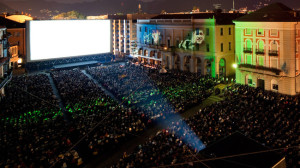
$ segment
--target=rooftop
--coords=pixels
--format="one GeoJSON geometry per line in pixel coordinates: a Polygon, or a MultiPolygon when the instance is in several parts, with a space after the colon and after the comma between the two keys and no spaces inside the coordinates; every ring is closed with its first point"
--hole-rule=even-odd
{"type": "Polygon", "coordinates": [[[281,3],[273,3],[254,12],[244,16],[237,19],[235,20],[238,21],[243,21],[247,22],[251,21],[256,22],[289,22],[300,21],[299,12],[297,12],[288,7],[281,3]]]}
{"type": "Polygon", "coordinates": [[[8,29],[11,28],[23,28],[27,27],[25,25],[25,23],[21,23],[5,18],[0,16],[0,26],[4,26],[8,28],[8,29]]]}
{"type": "Polygon", "coordinates": [[[190,18],[197,19],[211,19],[215,18],[217,24],[233,24],[233,22],[232,21],[236,19],[245,15],[246,14],[236,13],[197,13],[195,14],[162,14],[152,18],[153,19],[192,19],[190,18]]]}

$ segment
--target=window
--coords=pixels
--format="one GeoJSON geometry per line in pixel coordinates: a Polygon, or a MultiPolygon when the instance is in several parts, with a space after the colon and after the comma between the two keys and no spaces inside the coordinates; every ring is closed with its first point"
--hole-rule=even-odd
{"type": "Polygon", "coordinates": [[[276,68],[277,70],[278,66],[278,58],[271,58],[271,66],[272,68],[276,68]]]}
{"type": "Polygon", "coordinates": [[[221,43],[221,52],[223,52],[223,43],[221,43]]]}
{"type": "Polygon", "coordinates": [[[167,44],[169,48],[170,46],[170,39],[168,39],[167,43],[169,44],[167,44]]]}
{"type": "Polygon", "coordinates": [[[246,55],[246,64],[252,64],[252,56],[250,55],[246,55]]]}
{"type": "Polygon", "coordinates": [[[264,56],[259,56],[258,58],[258,62],[259,66],[264,66],[264,56]]]}
{"type": "Polygon", "coordinates": [[[221,28],[220,31],[220,35],[223,36],[223,28],[221,28]]]}
{"type": "Polygon", "coordinates": [[[246,42],[246,49],[251,50],[252,48],[252,41],[249,39],[247,39],[246,42]]]}
{"type": "Polygon", "coordinates": [[[231,34],[231,28],[229,26],[228,33],[230,36],[231,34]]]}
{"type": "Polygon", "coordinates": [[[264,30],[262,29],[258,29],[258,35],[259,35],[263,36],[264,34],[264,30]]]}
{"type": "Polygon", "coordinates": [[[249,28],[245,29],[245,34],[247,35],[251,35],[251,29],[247,29],[249,28]]]}
{"type": "Polygon", "coordinates": [[[272,87],[273,90],[278,91],[278,84],[273,84],[272,87]]]}
{"type": "Polygon", "coordinates": [[[278,34],[278,30],[274,29],[271,29],[271,36],[277,36],[278,34]]]}
{"type": "Polygon", "coordinates": [[[206,52],[210,52],[209,44],[206,44],[206,52]]]}
{"type": "Polygon", "coordinates": [[[278,57],[278,46],[276,41],[274,40],[275,41],[271,42],[271,50],[269,51],[269,55],[273,55],[276,56],[277,55],[278,57]]]}
{"type": "Polygon", "coordinates": [[[252,79],[248,79],[248,84],[251,85],[252,83],[252,79]]]}
{"type": "Polygon", "coordinates": [[[264,49],[264,41],[260,40],[258,43],[258,49],[263,51],[264,49]]]}
{"type": "Polygon", "coordinates": [[[274,91],[278,91],[278,87],[279,89],[278,84],[277,80],[273,79],[271,81],[271,89],[274,91]]]}
{"type": "Polygon", "coordinates": [[[229,51],[231,51],[231,42],[229,42],[229,51]]]}
{"type": "Polygon", "coordinates": [[[206,36],[209,36],[209,28],[206,28],[206,36]]]}

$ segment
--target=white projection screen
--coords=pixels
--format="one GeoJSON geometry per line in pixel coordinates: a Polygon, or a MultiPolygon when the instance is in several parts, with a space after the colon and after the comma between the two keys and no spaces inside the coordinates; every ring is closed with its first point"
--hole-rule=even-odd
{"type": "Polygon", "coordinates": [[[111,20],[43,20],[39,21],[27,21],[27,62],[62,58],[92,55],[106,53],[111,53],[111,20]]]}

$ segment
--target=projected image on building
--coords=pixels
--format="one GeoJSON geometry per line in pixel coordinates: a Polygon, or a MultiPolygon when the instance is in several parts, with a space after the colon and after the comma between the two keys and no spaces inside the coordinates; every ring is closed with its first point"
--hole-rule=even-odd
{"type": "Polygon", "coordinates": [[[151,30],[153,31],[149,31],[151,32],[147,34],[144,34],[144,42],[145,44],[160,45],[161,41],[161,34],[159,30],[151,30]]]}
{"type": "Polygon", "coordinates": [[[154,43],[154,44],[158,45],[160,40],[160,32],[157,30],[152,30],[152,36],[154,43]]]}
{"type": "Polygon", "coordinates": [[[187,37],[185,37],[185,40],[182,40],[179,45],[179,48],[182,48],[188,50],[198,50],[200,49],[200,45],[203,46],[205,38],[205,36],[203,32],[203,30],[197,29],[195,31],[188,33],[187,37]]]}

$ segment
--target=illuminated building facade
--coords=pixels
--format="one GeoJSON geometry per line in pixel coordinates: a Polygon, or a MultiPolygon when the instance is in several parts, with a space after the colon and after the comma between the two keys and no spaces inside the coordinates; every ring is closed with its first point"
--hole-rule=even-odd
{"type": "Polygon", "coordinates": [[[242,16],[242,14],[231,13],[200,13],[198,14],[170,14],[160,15],[151,19],[138,20],[137,29],[137,45],[138,51],[134,56],[138,58],[139,62],[154,64],[159,64],[169,69],[176,69],[184,71],[188,71],[208,75],[215,77],[228,77],[234,75],[235,71],[231,66],[234,62],[234,46],[235,48],[234,25],[232,20],[242,16]]]}
{"type": "Polygon", "coordinates": [[[137,22],[137,19],[148,19],[158,15],[150,14],[128,14],[126,15],[110,15],[109,14],[108,19],[112,19],[112,23],[113,49],[113,53],[118,56],[133,55],[133,54],[136,50],[137,44],[137,30],[136,26],[137,22]]]}
{"type": "Polygon", "coordinates": [[[4,94],[4,89],[5,85],[9,82],[12,76],[12,73],[10,69],[10,60],[9,47],[8,38],[9,36],[5,27],[0,27],[0,99],[4,94]]]}
{"type": "Polygon", "coordinates": [[[108,19],[112,20],[112,40],[113,54],[117,56],[118,57],[123,57],[126,55],[134,55],[132,54],[136,51],[137,43],[137,37],[136,33],[137,31],[136,27],[137,19],[149,19],[158,15],[154,14],[142,14],[137,13],[139,14],[116,15],[109,15],[91,16],[87,16],[88,21],[89,20],[98,19],[108,19]]]}
{"type": "Polygon", "coordinates": [[[127,16],[125,15],[116,15],[118,16],[113,15],[108,17],[110,18],[108,19],[112,19],[112,42],[113,54],[120,57],[127,55],[125,54],[129,55],[130,51],[130,35],[134,34],[132,32],[134,29],[133,25],[133,21],[127,20],[127,16]]]}
{"type": "Polygon", "coordinates": [[[262,88],[266,90],[270,90],[284,94],[290,95],[294,95],[300,92],[299,63],[300,28],[299,20],[299,14],[291,9],[280,3],[274,3],[255,12],[237,19],[234,23],[236,24],[235,36],[236,38],[236,60],[238,67],[236,70],[236,82],[239,83],[262,88]]]}
{"type": "Polygon", "coordinates": [[[10,60],[14,67],[17,67],[19,59],[24,60],[26,59],[26,43],[25,36],[26,28],[25,23],[21,23],[8,19],[4,17],[0,17],[0,24],[1,26],[5,26],[7,29],[7,31],[10,35],[10,39],[9,37],[8,41],[11,47],[10,51],[11,50],[13,54],[11,59],[10,60]]]}
{"type": "Polygon", "coordinates": [[[26,55],[26,44],[25,35],[26,33],[25,28],[19,27],[21,28],[8,28],[7,30],[11,35],[11,37],[9,39],[10,44],[13,45],[18,45],[18,52],[20,53],[18,53],[21,57],[26,55]]]}

